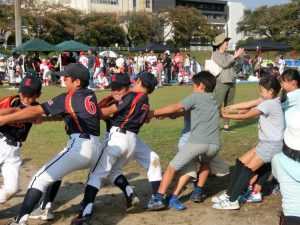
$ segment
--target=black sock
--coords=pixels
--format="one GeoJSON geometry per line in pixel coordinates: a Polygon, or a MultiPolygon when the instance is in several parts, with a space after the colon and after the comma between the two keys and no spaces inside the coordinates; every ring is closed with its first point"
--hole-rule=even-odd
{"type": "Polygon", "coordinates": [[[237,181],[238,178],[244,165],[237,157],[235,167],[232,173],[231,174],[230,182],[226,193],[229,197],[231,194],[232,189],[237,181]]]}
{"type": "Polygon", "coordinates": [[[250,180],[253,173],[253,171],[249,168],[245,166],[244,166],[241,171],[240,176],[238,177],[236,182],[229,196],[229,200],[232,202],[236,201],[241,194],[242,194],[243,190],[244,190],[248,187],[249,183],[250,180]]]}
{"type": "Polygon", "coordinates": [[[152,193],[153,195],[157,194],[161,181],[152,181],[151,183],[150,181],[152,188],[152,193]]]}
{"type": "Polygon", "coordinates": [[[40,207],[43,211],[46,207],[48,203],[52,203],[54,200],[57,194],[61,184],[61,180],[59,180],[54,182],[50,185],[49,185],[45,193],[45,195],[40,207]]]}
{"type": "Polygon", "coordinates": [[[258,184],[262,186],[264,186],[266,183],[271,173],[271,163],[267,163],[257,170],[258,178],[256,182],[258,184]]]}
{"type": "Polygon", "coordinates": [[[31,213],[35,206],[39,201],[42,195],[42,191],[39,190],[34,188],[29,188],[27,191],[25,196],[20,210],[16,218],[16,221],[18,224],[24,215],[28,215],[31,213]]]}
{"type": "Polygon", "coordinates": [[[128,181],[124,175],[120,175],[115,179],[114,184],[121,189],[124,194],[126,198],[129,198],[130,194],[133,193],[132,189],[128,181]]]}
{"type": "Polygon", "coordinates": [[[92,186],[88,185],[87,185],[85,189],[84,198],[81,204],[81,216],[84,216],[88,214],[91,214],[92,210],[92,206],[91,208],[87,208],[88,205],[91,204],[93,205],[95,199],[98,191],[98,189],[92,186]]]}

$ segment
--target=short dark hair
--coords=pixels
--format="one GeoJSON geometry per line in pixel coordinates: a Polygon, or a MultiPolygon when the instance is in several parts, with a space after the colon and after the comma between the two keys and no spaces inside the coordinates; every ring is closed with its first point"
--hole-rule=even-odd
{"type": "Polygon", "coordinates": [[[300,76],[299,72],[295,69],[290,69],[286,70],[282,73],[281,78],[284,81],[291,81],[295,80],[297,82],[297,86],[299,89],[300,85],[300,76]]]}
{"type": "MultiPolygon", "coordinates": [[[[89,85],[89,81],[84,81],[79,79],[80,81],[80,86],[78,87],[85,88],[89,85]]],[[[70,77],[72,82],[73,82],[79,78],[70,77]]]]}
{"type": "Polygon", "coordinates": [[[273,89],[275,93],[274,93],[273,97],[277,96],[277,95],[281,89],[281,86],[279,81],[276,76],[271,75],[267,75],[265,76],[264,76],[260,79],[259,84],[261,86],[268,90],[273,89]]]}
{"type": "Polygon", "coordinates": [[[216,80],[215,76],[213,76],[210,72],[206,71],[202,71],[194,75],[192,79],[194,84],[197,84],[195,85],[199,86],[201,82],[205,87],[205,92],[213,92],[215,88],[216,84],[216,80]]]}

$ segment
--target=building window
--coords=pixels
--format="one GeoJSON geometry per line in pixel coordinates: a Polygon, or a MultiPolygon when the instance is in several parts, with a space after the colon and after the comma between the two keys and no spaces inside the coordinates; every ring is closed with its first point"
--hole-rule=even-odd
{"type": "Polygon", "coordinates": [[[151,2],[153,1],[150,0],[146,0],[146,8],[153,8],[151,6],[151,2]]]}
{"type": "Polygon", "coordinates": [[[91,0],[91,3],[98,4],[103,4],[114,5],[118,5],[119,4],[119,0],[91,0]]]}

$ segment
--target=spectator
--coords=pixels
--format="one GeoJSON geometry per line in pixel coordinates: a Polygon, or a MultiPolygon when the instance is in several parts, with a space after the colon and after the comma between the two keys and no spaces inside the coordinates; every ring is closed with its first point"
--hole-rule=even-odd
{"type": "Polygon", "coordinates": [[[169,51],[165,51],[164,54],[163,64],[164,78],[164,84],[169,84],[171,80],[171,71],[172,61],[169,55],[169,51]]]}
{"type": "Polygon", "coordinates": [[[90,89],[94,88],[95,84],[94,86],[93,78],[95,69],[95,55],[91,49],[88,50],[88,55],[87,59],[88,57],[87,67],[89,71],[90,75],[89,86],[90,89]]]}
{"type": "MultiPolygon", "coordinates": [[[[245,50],[240,48],[234,52],[234,55],[227,53],[228,45],[229,38],[222,34],[217,36],[214,40],[213,45],[216,50],[213,52],[212,57],[216,64],[220,66],[222,69],[217,79],[217,83],[216,85],[215,92],[217,103],[220,109],[224,103],[224,107],[233,104],[235,93],[236,87],[235,82],[236,84],[236,75],[234,70],[235,60],[243,54],[245,50]]],[[[224,119],[223,129],[221,130],[228,132],[234,132],[234,130],[229,127],[229,119],[224,119]]]]}
{"type": "Polygon", "coordinates": [[[151,67],[156,66],[157,61],[157,57],[154,55],[154,51],[152,50],[150,50],[149,54],[146,58],[146,60],[150,65],[151,67]]]}
{"type": "Polygon", "coordinates": [[[83,65],[87,68],[88,68],[88,58],[86,57],[84,52],[80,52],[79,61],[79,63],[83,65]]]}
{"type": "Polygon", "coordinates": [[[191,71],[191,63],[190,54],[186,54],[186,57],[184,61],[184,68],[185,74],[188,74],[189,75],[191,71]]]}

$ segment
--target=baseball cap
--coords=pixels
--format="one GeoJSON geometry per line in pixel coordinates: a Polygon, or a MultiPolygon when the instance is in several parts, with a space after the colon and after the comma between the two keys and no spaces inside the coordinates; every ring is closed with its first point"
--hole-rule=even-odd
{"type": "Polygon", "coordinates": [[[29,96],[33,96],[39,94],[41,91],[42,85],[41,81],[38,77],[30,75],[27,75],[22,79],[19,90],[19,93],[24,93],[28,95],[29,96]]]}
{"type": "Polygon", "coordinates": [[[111,76],[111,86],[112,88],[125,86],[129,86],[131,84],[130,79],[130,78],[127,73],[116,73],[111,76]]]}
{"type": "Polygon", "coordinates": [[[149,93],[152,93],[154,90],[158,82],[157,83],[157,79],[152,73],[145,71],[140,73],[139,72],[139,77],[144,87],[145,86],[147,88],[149,93]]]}
{"type": "Polygon", "coordinates": [[[78,79],[82,81],[88,81],[90,78],[90,74],[88,69],[83,65],[79,63],[71,63],[67,66],[66,70],[61,71],[56,74],[59,76],[61,76],[72,77],[76,79],[78,79]]]}
{"type": "Polygon", "coordinates": [[[300,115],[300,111],[296,111],[298,112],[295,112],[290,123],[288,124],[286,129],[284,133],[284,141],[287,146],[292,149],[298,151],[300,151],[300,119],[299,121],[300,115]]]}
{"type": "Polygon", "coordinates": [[[216,36],[213,43],[214,46],[217,46],[221,44],[225,41],[228,41],[232,38],[227,37],[223,34],[219,34],[221,35],[216,36]]]}

